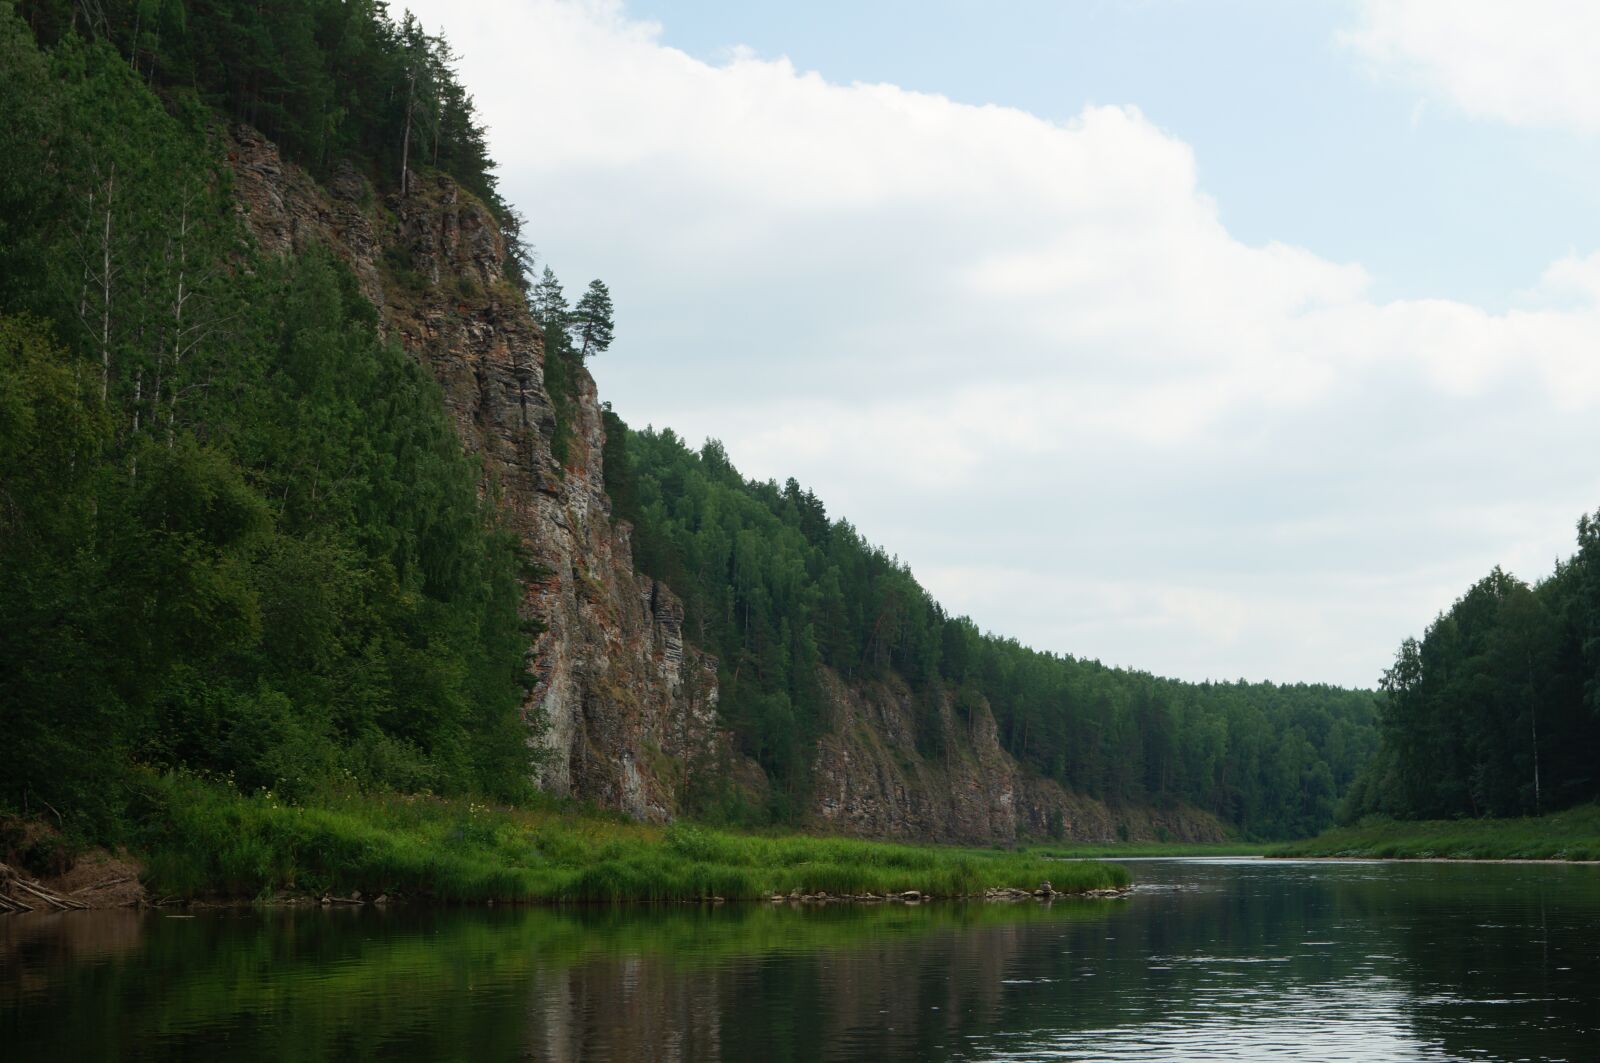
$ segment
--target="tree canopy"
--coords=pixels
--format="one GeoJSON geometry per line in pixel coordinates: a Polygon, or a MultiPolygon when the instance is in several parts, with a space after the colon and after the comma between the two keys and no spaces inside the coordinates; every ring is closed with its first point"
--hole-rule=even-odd
{"type": "Polygon", "coordinates": [[[591,281],[585,293],[579,300],[570,317],[570,327],[574,343],[577,347],[580,359],[586,359],[592,355],[602,353],[610,347],[614,337],[613,310],[611,297],[605,284],[599,278],[591,281]]]}
{"type": "Polygon", "coordinates": [[[137,77],[165,93],[188,92],[233,120],[248,123],[276,142],[287,156],[323,176],[341,161],[357,163],[381,188],[401,188],[404,174],[422,165],[448,174],[496,208],[504,221],[512,218],[499,198],[485,134],[470,96],[455,75],[456,56],[443,35],[429,34],[408,12],[398,23],[390,18],[385,0],[275,0],[271,4],[215,0],[19,0],[17,10],[42,44],[51,47],[70,37],[114,45],[137,77]]]}
{"type": "Polygon", "coordinates": [[[719,656],[722,712],[743,749],[763,766],[775,783],[772,808],[743,813],[780,819],[798,815],[808,794],[810,756],[828,718],[818,668],[829,668],[848,681],[898,680],[910,685],[921,711],[916,744],[925,756],[940,756],[943,731],[934,710],[939,695],[950,696],[965,721],[984,701],[993,709],[1001,744],[1029,770],[1112,804],[1185,803],[1213,812],[1251,835],[1279,837],[1312,833],[1331,823],[1335,805],[1377,744],[1373,695],[1314,684],[1184,683],[1034,649],[979,630],[968,618],[948,616],[898,560],[864,540],[848,521],[830,518],[822,501],[796,483],[746,481],[714,440],[695,452],[670,430],[635,432],[607,413],[607,483],[617,515],[633,523],[638,565],[676,589],[686,601],[685,635],[719,656]]]}
{"type": "Polygon", "coordinates": [[[1534,815],[1600,799],[1600,514],[1579,519],[1576,554],[1532,586],[1496,567],[1432,622],[1421,639],[1405,639],[1383,681],[1382,750],[1354,788],[1341,817],[1349,820],[1374,812],[1406,818],[1437,818],[1534,815]]]}
{"type": "MultiPolygon", "coordinates": [[[[151,63],[206,63],[200,30],[253,5],[138,5],[161,19],[186,11],[185,50],[175,51],[172,25],[119,37],[120,23],[96,23],[42,48],[10,3],[0,3],[0,199],[5,201],[0,301],[0,706],[8,739],[0,747],[0,808],[57,808],[106,833],[127,813],[135,768],[186,769],[293,796],[337,785],[518,795],[531,772],[522,706],[528,676],[513,541],[478,492],[482,469],[462,452],[431,374],[378,332],[376,312],[330,252],[271,259],[253,251],[234,212],[209,109],[188,95],[159,96],[148,75],[151,63]]],[[[48,5],[28,4],[35,23],[48,23],[48,5]]]]}

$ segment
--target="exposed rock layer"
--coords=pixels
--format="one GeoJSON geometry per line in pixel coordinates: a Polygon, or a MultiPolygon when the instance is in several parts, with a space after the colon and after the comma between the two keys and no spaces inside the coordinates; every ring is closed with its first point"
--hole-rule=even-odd
{"type": "Polygon", "coordinates": [[[484,491],[493,494],[536,570],[524,587],[524,612],[546,626],[528,651],[537,683],[524,712],[545,723],[539,784],[552,792],[586,798],[646,820],[670,819],[689,771],[704,760],[715,740],[716,663],[682,642],[682,605],[664,585],[634,572],[628,526],[612,522],[602,476],[603,427],[593,381],[581,368],[576,374],[571,445],[565,468],[551,454],[556,413],[544,385],[543,338],[518,289],[504,276],[505,246],[491,212],[447,177],[419,180],[410,195],[379,200],[362,177],[342,169],[323,187],[280,157],[274,145],[249,128],[237,127],[229,150],[240,207],[263,250],[285,253],[326,245],[351,266],[365,295],[380,309],[383,328],[433,371],[464,446],[484,461],[484,491]]]}
{"type": "Polygon", "coordinates": [[[1054,838],[1099,842],[1126,840],[1214,841],[1227,837],[1226,829],[1214,817],[1195,809],[1114,808],[1026,772],[1000,745],[991,708],[982,700],[963,717],[948,696],[939,697],[937,711],[943,734],[943,756],[923,757],[916,752],[916,711],[910,691],[901,683],[877,683],[851,687],[825,674],[833,718],[818,747],[813,778],[815,817],[835,831],[863,836],[927,839],[978,844],[1009,843],[1024,838],[1054,838]]]}
{"type": "MultiPolygon", "coordinates": [[[[321,187],[251,128],[235,127],[228,149],[241,210],[262,249],[284,254],[326,245],[352,268],[363,293],[380,309],[382,327],[433,371],[463,445],[484,460],[483,490],[498,502],[537,570],[524,584],[524,613],[545,626],[528,651],[537,684],[524,709],[531,724],[542,723],[540,786],[653,821],[671,819],[694,772],[720,771],[752,795],[765,787],[758,767],[732,752],[716,724],[717,662],[683,641],[683,605],[664,584],[634,572],[628,524],[613,521],[602,481],[603,424],[592,378],[579,368],[572,398],[572,436],[565,468],[552,455],[556,413],[544,384],[543,338],[518,289],[504,276],[505,248],[496,220],[483,205],[446,177],[420,178],[409,195],[379,198],[361,175],[341,168],[321,187]]],[[[1197,812],[1114,811],[1026,773],[1000,747],[987,706],[960,720],[946,697],[940,704],[947,753],[935,763],[917,755],[911,698],[903,687],[883,684],[852,688],[825,674],[833,719],[815,754],[811,817],[819,826],[851,834],[987,844],[1055,834],[1081,840],[1166,837],[1195,841],[1224,836],[1220,823],[1197,812]]]]}

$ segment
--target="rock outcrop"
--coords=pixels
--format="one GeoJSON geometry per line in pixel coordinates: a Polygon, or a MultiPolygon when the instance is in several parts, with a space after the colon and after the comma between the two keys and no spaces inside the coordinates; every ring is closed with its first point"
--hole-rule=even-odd
{"type": "Polygon", "coordinates": [[[942,754],[924,757],[916,752],[916,708],[911,691],[898,682],[848,686],[826,672],[824,678],[833,714],[827,733],[819,742],[813,769],[813,817],[831,830],[860,836],[1003,845],[1027,838],[1103,842],[1130,840],[1212,841],[1227,838],[1226,828],[1211,815],[1195,809],[1114,808],[1026,772],[1000,745],[992,712],[984,701],[960,714],[948,694],[939,698],[936,708],[943,735],[942,754]]]}
{"type": "MultiPolygon", "coordinates": [[[[526,551],[523,614],[543,626],[527,651],[535,685],[524,711],[544,752],[537,782],[544,788],[658,822],[673,818],[695,772],[712,772],[758,801],[767,783],[755,763],[734,753],[717,723],[717,662],[683,640],[683,605],[667,586],[634,571],[629,526],[612,518],[603,478],[604,427],[593,379],[579,367],[575,375],[565,464],[552,453],[557,414],[545,385],[543,339],[520,291],[505,274],[506,248],[494,216],[446,176],[420,177],[408,195],[379,197],[361,175],[344,167],[320,185],[251,128],[233,129],[228,147],[240,209],[262,249],[283,255],[325,245],[350,266],[364,295],[380,310],[381,328],[434,372],[463,446],[483,461],[482,490],[498,504],[526,551]]],[[[1166,837],[1193,841],[1224,835],[1215,819],[1187,811],[1114,810],[1025,773],[1001,747],[987,706],[960,718],[946,697],[940,704],[946,752],[930,761],[917,754],[910,692],[889,683],[853,688],[825,674],[833,716],[815,754],[810,818],[817,826],[858,835],[990,844],[1053,835],[1083,840],[1166,837]]]]}
{"type": "Polygon", "coordinates": [[[543,337],[517,287],[504,275],[505,245],[494,216],[446,176],[419,179],[408,196],[378,197],[363,177],[338,169],[324,187],[281,157],[273,144],[248,127],[236,127],[228,150],[241,210],[262,249],[285,254],[323,244],[350,265],[365,295],[379,308],[383,329],[433,371],[464,447],[484,461],[483,491],[495,499],[525,549],[524,614],[544,626],[528,650],[536,681],[524,711],[541,736],[540,786],[651,820],[671,819],[689,775],[716,747],[716,662],[683,643],[681,604],[665,585],[634,572],[628,525],[612,521],[602,480],[603,424],[592,378],[577,370],[568,458],[564,466],[551,454],[556,412],[544,384],[543,337]]]}

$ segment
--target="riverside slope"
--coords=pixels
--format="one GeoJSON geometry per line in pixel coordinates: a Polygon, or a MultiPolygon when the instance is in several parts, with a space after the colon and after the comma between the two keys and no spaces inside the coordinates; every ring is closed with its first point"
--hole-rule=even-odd
{"type": "MultiPolygon", "coordinates": [[[[408,196],[378,197],[364,177],[343,168],[321,186],[254,130],[240,125],[231,130],[228,152],[241,211],[263,250],[284,253],[323,244],[345,260],[379,313],[384,330],[433,371],[464,447],[484,460],[483,492],[496,500],[538,569],[523,581],[523,615],[544,625],[527,650],[537,682],[523,710],[545,753],[536,782],[548,792],[577,797],[646,821],[670,821],[695,773],[714,772],[755,793],[766,785],[759,767],[733,750],[717,719],[717,660],[683,640],[683,605],[667,586],[634,570],[629,524],[613,518],[603,484],[604,429],[594,381],[581,367],[574,375],[572,442],[564,468],[552,454],[556,412],[544,384],[543,337],[515,285],[504,275],[505,249],[495,218],[477,199],[444,176],[422,176],[408,196]]],[[[943,704],[947,754],[936,764],[916,752],[909,693],[896,683],[849,686],[829,673],[831,727],[817,745],[809,819],[830,831],[864,836],[990,844],[1055,833],[1077,841],[1143,840],[1208,841],[1226,837],[1222,823],[1198,810],[1115,809],[1029,775],[999,746],[987,706],[965,725],[943,704]]]]}

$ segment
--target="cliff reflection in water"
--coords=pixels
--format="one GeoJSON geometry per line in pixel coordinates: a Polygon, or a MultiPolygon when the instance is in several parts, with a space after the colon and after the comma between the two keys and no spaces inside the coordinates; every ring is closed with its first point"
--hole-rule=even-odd
{"type": "Polygon", "coordinates": [[[121,912],[0,921],[0,1048],[7,1058],[557,1060],[856,1060],[1202,1058],[1360,1059],[1579,1058],[1600,1039],[1600,868],[1168,861],[1134,865],[1146,887],[1127,902],[802,909],[738,906],[644,910],[394,910],[203,913],[190,920],[121,912]]]}

